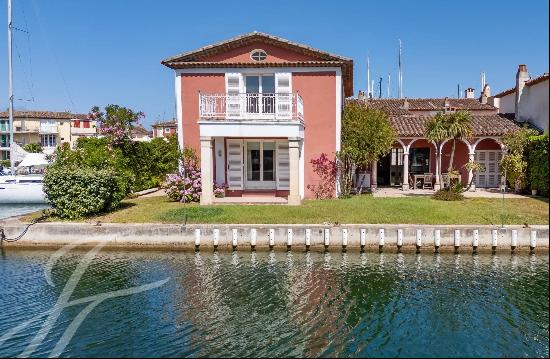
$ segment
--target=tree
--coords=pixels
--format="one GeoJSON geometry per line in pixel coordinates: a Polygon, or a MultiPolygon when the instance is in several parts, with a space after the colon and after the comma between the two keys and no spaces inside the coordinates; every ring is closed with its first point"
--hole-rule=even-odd
{"type": "Polygon", "coordinates": [[[438,167],[439,173],[436,173],[437,183],[438,184],[442,182],[441,175],[441,154],[443,142],[449,139],[452,139],[452,148],[448,171],[450,172],[454,170],[453,166],[456,147],[456,141],[472,137],[473,132],[471,126],[471,115],[466,111],[458,111],[456,112],[447,114],[439,113],[428,121],[425,132],[425,137],[429,140],[435,142],[436,147],[438,167]]]}
{"type": "Polygon", "coordinates": [[[390,152],[393,144],[397,138],[396,132],[389,121],[387,114],[381,110],[368,108],[356,102],[349,102],[344,109],[342,119],[342,149],[337,155],[341,180],[341,190],[344,195],[350,194],[351,186],[351,179],[354,174],[357,166],[366,166],[386,155],[390,152]]]}
{"type": "Polygon", "coordinates": [[[530,143],[532,137],[537,135],[537,131],[525,127],[517,131],[515,131],[505,135],[502,139],[508,150],[501,160],[500,165],[505,172],[507,178],[512,185],[513,185],[516,192],[520,192],[525,184],[526,172],[528,163],[526,157],[526,151],[530,143]]]}
{"type": "Polygon", "coordinates": [[[472,137],[473,133],[471,126],[471,118],[469,112],[465,111],[459,111],[446,115],[444,115],[445,119],[445,123],[447,128],[448,133],[448,137],[452,139],[453,143],[450,161],[449,166],[449,171],[453,168],[454,158],[456,146],[456,141],[466,139],[472,137]]]}
{"type": "Polygon", "coordinates": [[[430,119],[426,125],[425,136],[429,141],[433,141],[436,145],[436,156],[437,166],[438,170],[436,174],[436,185],[438,186],[442,182],[441,173],[441,146],[444,141],[448,138],[448,133],[447,128],[445,122],[445,116],[441,113],[437,113],[434,117],[430,119]]]}
{"type": "Polygon", "coordinates": [[[130,141],[133,129],[144,116],[144,113],[140,111],[136,112],[128,108],[112,104],[105,107],[105,112],[101,112],[98,106],[92,108],[89,115],[90,118],[98,121],[99,125],[99,133],[105,136],[109,139],[111,146],[122,146],[130,141]]]}
{"type": "Polygon", "coordinates": [[[42,146],[38,143],[30,143],[25,145],[24,144],[23,148],[26,152],[33,153],[41,153],[43,150],[42,146]]]}

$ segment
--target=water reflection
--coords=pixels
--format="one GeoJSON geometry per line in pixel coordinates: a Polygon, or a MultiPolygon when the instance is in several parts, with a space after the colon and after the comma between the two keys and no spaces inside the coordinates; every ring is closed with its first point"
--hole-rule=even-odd
{"type": "MultiPolygon", "coordinates": [[[[467,254],[317,253],[275,252],[191,253],[121,252],[107,251],[96,257],[74,294],[85,297],[99,291],[116,290],[168,277],[171,281],[157,291],[112,300],[92,313],[67,347],[64,356],[362,356],[548,356],[548,255],[475,255],[467,254]]],[[[51,272],[56,288],[47,286],[42,269],[52,252],[13,250],[9,248],[0,261],[0,302],[4,305],[0,315],[0,331],[4,332],[39,312],[50,308],[57,299],[58,290],[71,274],[84,252],[72,252],[63,257],[51,272]]],[[[51,333],[52,339],[43,343],[35,355],[47,356],[56,340],[81,308],[63,311],[62,318],[51,333]]],[[[34,327],[0,348],[0,356],[18,355],[38,329],[34,327]]]]}

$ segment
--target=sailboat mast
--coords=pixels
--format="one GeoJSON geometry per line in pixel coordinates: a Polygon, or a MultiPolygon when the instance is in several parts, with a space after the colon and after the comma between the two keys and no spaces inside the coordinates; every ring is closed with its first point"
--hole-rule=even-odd
{"type": "Polygon", "coordinates": [[[13,111],[13,85],[12,62],[12,0],[8,0],[8,81],[9,87],[8,91],[9,99],[9,115],[10,137],[10,165],[11,175],[15,174],[15,170],[14,147],[14,134],[13,111]]]}

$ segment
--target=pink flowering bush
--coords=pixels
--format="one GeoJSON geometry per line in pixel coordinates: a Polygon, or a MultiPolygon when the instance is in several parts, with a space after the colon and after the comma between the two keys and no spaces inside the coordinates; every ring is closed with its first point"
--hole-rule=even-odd
{"type": "Polygon", "coordinates": [[[213,190],[215,198],[221,198],[225,197],[225,191],[228,186],[224,183],[219,184],[215,182],[214,185],[214,190],[213,190]]]}
{"type": "Polygon", "coordinates": [[[111,146],[118,147],[125,144],[131,140],[132,132],[134,126],[138,125],[140,120],[145,116],[143,112],[136,112],[128,108],[116,105],[108,105],[103,113],[97,106],[93,107],[88,115],[88,119],[97,121],[99,125],[98,129],[100,134],[108,138],[111,146]]]}
{"type": "Polygon", "coordinates": [[[337,166],[336,160],[331,160],[324,152],[317,158],[315,158],[310,161],[314,172],[319,178],[318,184],[313,185],[311,184],[307,186],[314,194],[317,199],[333,198],[335,194],[336,190],[337,166]]]}
{"type": "Polygon", "coordinates": [[[200,200],[201,190],[201,176],[200,171],[198,168],[191,166],[184,166],[182,171],[178,173],[168,175],[164,186],[167,195],[172,201],[189,202],[197,202],[200,200]]]}

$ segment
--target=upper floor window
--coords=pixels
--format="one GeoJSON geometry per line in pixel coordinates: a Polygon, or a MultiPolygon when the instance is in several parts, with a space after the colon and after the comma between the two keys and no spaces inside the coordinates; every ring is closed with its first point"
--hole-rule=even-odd
{"type": "Polygon", "coordinates": [[[264,50],[258,49],[251,51],[251,59],[253,59],[255,61],[262,61],[266,59],[267,58],[267,54],[264,50]]]}
{"type": "Polygon", "coordinates": [[[80,120],[74,120],[73,123],[73,127],[76,128],[80,128],[80,120]]]}

